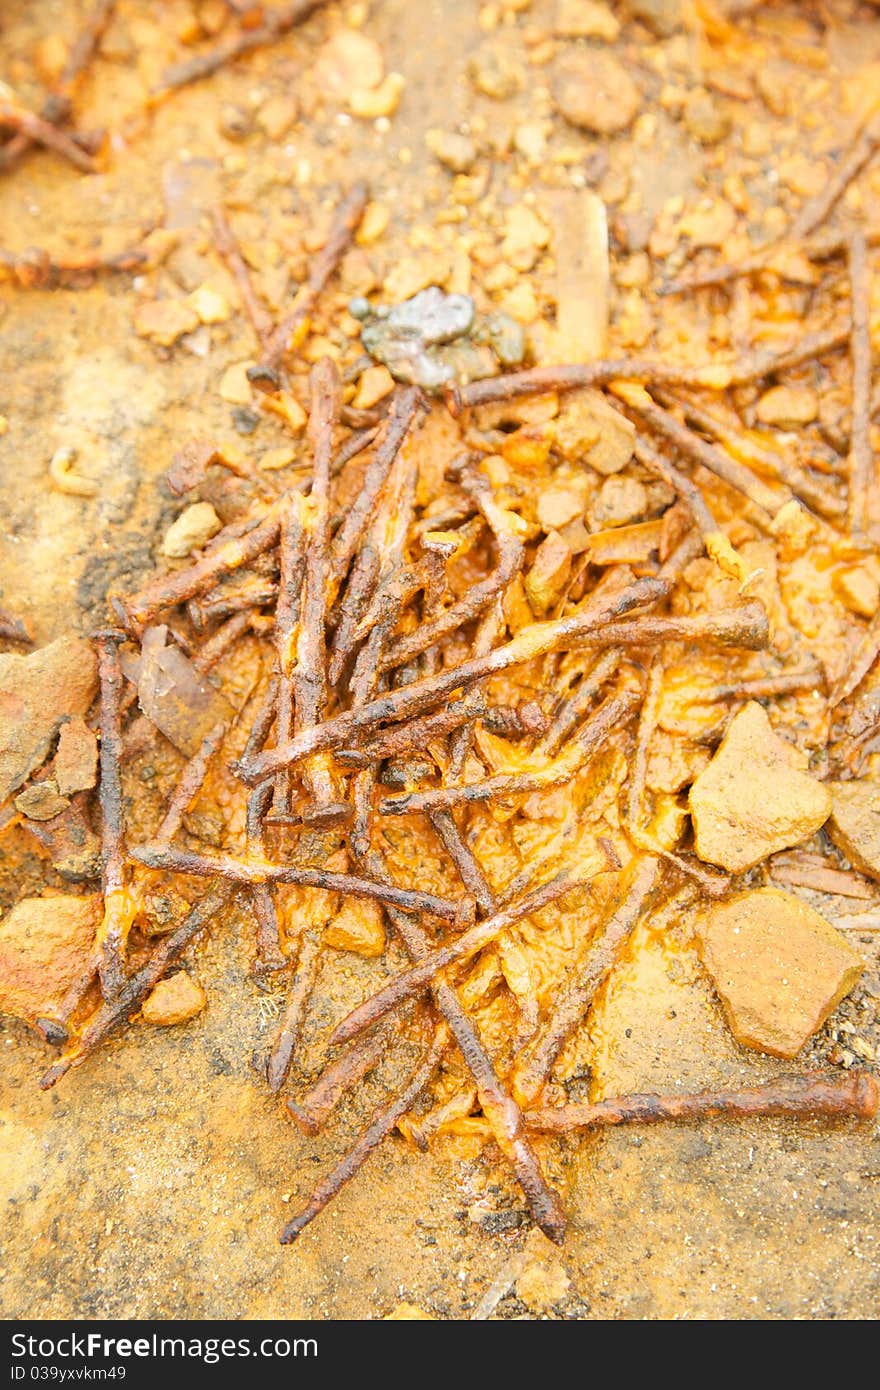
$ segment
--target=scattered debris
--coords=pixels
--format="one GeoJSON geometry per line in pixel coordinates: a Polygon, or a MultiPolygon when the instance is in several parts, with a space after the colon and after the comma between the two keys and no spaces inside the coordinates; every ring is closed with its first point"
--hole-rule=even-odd
{"type": "Polygon", "coordinates": [[[173,299],[158,299],[145,301],[135,314],[135,330],[138,335],[149,339],[159,346],[172,346],[184,335],[196,329],[200,321],[195,308],[188,301],[173,299]]]}
{"type": "Polygon", "coordinates": [[[78,884],[92,884],[100,880],[101,870],[100,844],[91,826],[85,794],[75,794],[66,809],[48,821],[22,820],[21,827],[47,856],[55,871],[67,882],[78,884]]]}
{"type": "Polygon", "coordinates": [[[426,144],[431,152],[447,169],[456,174],[467,174],[476,161],[478,152],[474,140],[469,136],[452,131],[430,130],[426,136],[426,144]]]}
{"type": "Polygon", "coordinates": [[[559,1258],[550,1259],[529,1263],[518,1276],[515,1283],[516,1295],[533,1314],[540,1314],[546,1312],[555,1304],[562,1302],[568,1294],[571,1287],[571,1280],[559,1258]]]}

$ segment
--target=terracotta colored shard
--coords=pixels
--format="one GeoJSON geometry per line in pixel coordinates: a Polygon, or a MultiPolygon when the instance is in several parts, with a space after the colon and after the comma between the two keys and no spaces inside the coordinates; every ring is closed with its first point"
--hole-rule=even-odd
{"type": "Polygon", "coordinates": [[[85,715],[97,692],[97,673],[95,655],[90,643],[80,637],[66,636],[26,656],[0,654],[0,801],[5,800],[48,755],[55,733],[66,716],[85,715]]]}
{"type": "Polygon", "coordinates": [[[774,733],[764,709],[752,700],[735,716],[714,758],[693,784],[689,800],[694,824],[696,851],[700,858],[736,873],[755,866],[768,855],[801,843],[823,824],[831,811],[831,794],[826,787],[800,769],[801,755],[774,733]]]}
{"type": "Polygon", "coordinates": [[[184,1023],[195,1017],[205,1008],[207,1002],[205,991],[184,971],[179,971],[173,975],[159,981],[142,1006],[142,1017],[146,1022],[160,1026],[169,1026],[184,1023]]]}
{"type": "Polygon", "coordinates": [[[769,887],[744,893],[712,908],[701,920],[697,930],[702,957],[718,992],[734,1036],[744,1046],[780,1057],[794,1058],[856,983],[864,968],[863,962],[844,937],[823,918],[794,895],[769,887]]]}
{"type": "Polygon", "coordinates": [[[32,1024],[39,1018],[53,1018],[58,1012],[67,992],[84,974],[93,948],[96,928],[102,916],[101,895],[80,896],[60,895],[24,899],[17,903],[0,923],[0,1013],[9,1014],[32,1024]]]}
{"type": "Polygon", "coordinates": [[[876,879],[880,879],[880,787],[875,783],[864,780],[859,781],[827,783],[832,799],[832,810],[827,829],[829,834],[853,866],[876,879]]]}
{"type": "Polygon", "coordinates": [[[96,736],[81,717],[76,717],[65,722],[61,727],[54,765],[55,778],[60,794],[67,796],[75,792],[89,790],[96,785],[98,749],[96,736]]]}
{"type": "Polygon", "coordinates": [[[349,951],[367,958],[381,956],[385,947],[385,933],[380,904],[369,900],[351,900],[346,902],[326,928],[324,936],[325,944],[337,949],[349,951]]]}

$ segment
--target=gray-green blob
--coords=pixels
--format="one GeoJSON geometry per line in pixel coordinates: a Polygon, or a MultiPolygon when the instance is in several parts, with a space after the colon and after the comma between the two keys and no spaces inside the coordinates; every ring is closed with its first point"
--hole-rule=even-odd
{"type": "Polygon", "coordinates": [[[498,374],[500,368],[517,367],[525,357],[525,337],[522,327],[508,315],[500,312],[477,316],[471,296],[446,293],[434,285],[397,305],[372,308],[363,296],[352,300],[348,311],[362,323],[361,337],[364,348],[376,360],[386,365],[396,380],[414,384],[432,393],[498,374]]]}

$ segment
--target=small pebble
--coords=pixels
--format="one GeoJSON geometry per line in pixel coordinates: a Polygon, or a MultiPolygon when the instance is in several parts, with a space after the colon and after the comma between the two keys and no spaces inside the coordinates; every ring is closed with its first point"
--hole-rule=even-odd
{"type": "Polygon", "coordinates": [[[531,568],[525,579],[525,590],[533,612],[540,617],[544,616],[562,594],[570,573],[572,556],[569,547],[557,532],[551,530],[538,548],[531,568]]]}
{"type": "Polygon", "coordinates": [[[194,551],[202,548],[221,528],[222,524],[213,507],[208,502],[197,502],[188,507],[180,514],[165,534],[162,547],[162,553],[170,558],[184,558],[194,551]]]}
{"type": "Polygon", "coordinates": [[[610,54],[603,51],[584,48],[567,53],[555,64],[551,81],[551,87],[554,104],[561,115],[575,127],[600,135],[608,135],[621,132],[629,127],[637,114],[641,101],[639,89],[620,62],[610,54]]]}
{"type": "Polygon", "coordinates": [[[81,717],[75,716],[63,723],[59,733],[59,740],[54,763],[55,777],[59,792],[66,796],[78,791],[89,790],[96,784],[98,751],[96,736],[81,717]]]}
{"type": "Polygon", "coordinates": [[[818,401],[814,392],[806,388],[786,386],[778,386],[770,389],[759,400],[756,411],[757,417],[762,423],[773,425],[785,429],[793,429],[810,423],[816,419],[818,414],[818,401]]]}
{"type": "Polygon", "coordinates": [[[876,880],[880,880],[880,794],[874,781],[867,779],[827,783],[832,797],[832,813],[827,825],[828,834],[854,867],[876,880]]]}
{"type": "Polygon", "coordinates": [[[0,1013],[32,1022],[38,1017],[51,1017],[56,1014],[68,990],[80,978],[92,952],[96,929],[102,917],[102,899],[98,893],[87,896],[60,895],[22,899],[5,914],[0,925],[0,1013]]]}
{"type": "Polygon", "coordinates": [[[752,868],[770,854],[796,846],[813,835],[828,818],[833,800],[827,786],[803,771],[804,756],[776,734],[762,705],[750,700],[732,719],[722,742],[708,767],[695,780],[688,795],[698,858],[736,873],[752,868]]]}
{"type": "Polygon", "coordinates": [[[253,434],[260,424],[261,417],[257,411],[248,406],[235,406],[231,412],[233,424],[239,434],[246,436],[253,434]]]}
{"type": "Polygon", "coordinates": [[[368,245],[378,240],[387,228],[390,218],[390,209],[384,204],[371,201],[367,206],[355,239],[359,245],[368,245]]]}
{"type": "Polygon", "coordinates": [[[255,365],[251,360],[229,365],[221,378],[218,390],[221,398],[228,403],[236,405],[249,405],[253,398],[253,390],[247,375],[248,368],[255,365]]]}
{"type": "Polygon", "coordinates": [[[501,248],[503,260],[524,274],[532,269],[542,250],[548,245],[550,238],[549,228],[533,210],[523,203],[517,203],[508,210],[505,221],[505,233],[501,248]]]}
{"type": "Polygon", "coordinates": [[[525,68],[507,52],[504,47],[492,41],[485,41],[467,63],[468,76],[477,91],[494,100],[501,101],[510,98],[524,89],[526,80],[525,68]]]}
{"type": "Polygon", "coordinates": [[[732,127],[731,117],[707,90],[699,88],[691,92],[685,104],[683,116],[685,126],[691,135],[704,145],[713,145],[718,143],[728,135],[732,127]]]}
{"type": "Polygon", "coordinates": [[[550,123],[542,120],[520,122],[514,130],[514,147],[521,156],[536,163],[542,160],[545,156],[550,123]]]}
{"type": "Polygon", "coordinates": [[[864,966],[844,936],[815,911],[792,894],[772,887],[743,892],[711,908],[697,924],[699,950],[721,1000],[732,1032],[742,1046],[786,1058],[793,1058],[858,981],[864,966]]]}
{"type": "Polygon", "coordinates": [[[477,146],[470,136],[437,129],[427,131],[426,145],[437,160],[453,173],[459,174],[468,173],[477,158],[477,146]]]}
{"type": "Polygon", "coordinates": [[[394,380],[386,365],[376,365],[365,370],[360,376],[357,393],[353,401],[354,409],[369,409],[387,396],[394,389],[394,380]]]}
{"type": "Polygon", "coordinates": [[[180,971],[159,982],[144,1002],[141,1013],[145,1022],[160,1026],[171,1026],[187,1022],[203,1011],[207,1002],[204,990],[184,971],[180,971]]]}
{"type": "Polygon", "coordinates": [[[532,324],[539,318],[540,308],[533,285],[529,281],[521,280],[508,291],[502,298],[500,302],[504,311],[519,324],[526,325],[532,324]]]}
{"type": "Polygon", "coordinates": [[[352,900],[345,903],[325,929],[324,936],[325,944],[337,949],[351,952],[365,958],[374,958],[382,955],[385,948],[385,932],[381,907],[371,900],[352,900]]]}
{"type": "Polygon", "coordinates": [[[667,38],[683,25],[683,0],[628,0],[627,9],[634,17],[642,20],[658,37],[667,38]]]}
{"type": "Polygon", "coordinates": [[[201,323],[207,325],[225,322],[230,318],[230,306],[225,297],[219,291],[212,289],[208,284],[204,284],[191,293],[189,301],[201,323]]]}
{"type": "Polygon", "coordinates": [[[52,778],[47,778],[41,782],[32,784],[24,789],[14,800],[15,807],[26,818],[40,822],[50,820],[65,810],[70,804],[66,796],[60,794],[56,781],[52,778]]]}
{"type": "Polygon", "coordinates": [[[71,496],[89,497],[97,495],[98,485],[94,480],[79,473],[76,468],[77,451],[69,446],[63,446],[56,450],[50,461],[48,470],[50,481],[56,490],[71,496]]]}
{"type": "Polygon", "coordinates": [[[637,480],[621,475],[616,475],[605,478],[592,509],[591,517],[596,528],[603,529],[628,525],[642,518],[647,510],[647,493],[643,484],[637,480]]]}
{"type": "Polygon", "coordinates": [[[695,248],[712,247],[721,247],[736,226],[736,215],[732,206],[723,199],[707,199],[701,200],[697,207],[682,217],[679,228],[682,234],[688,237],[695,248]]]}
{"type": "Polygon", "coordinates": [[[296,454],[294,449],[289,446],[280,446],[273,449],[267,450],[260,459],[259,468],[263,471],[274,471],[288,466],[295,460],[296,454]]]}
{"type": "Polygon", "coordinates": [[[268,99],[260,108],[257,114],[257,121],[260,127],[271,140],[276,141],[283,138],[299,117],[299,103],[293,95],[279,94],[268,99]]]}
{"type": "Polygon", "coordinates": [[[848,610],[861,617],[873,618],[880,609],[880,587],[876,576],[864,566],[858,566],[841,571],[834,576],[834,587],[848,610]]]}
{"type": "Polygon", "coordinates": [[[572,463],[585,462],[604,475],[611,475],[623,469],[632,457],[635,439],[635,426],[610,406],[600,392],[586,390],[569,393],[563,401],[556,424],[556,445],[563,457],[572,463]]]}
{"type": "Polygon", "coordinates": [[[331,97],[345,100],[354,88],[370,89],[378,87],[384,77],[384,61],[381,49],[375,40],[351,28],[342,27],[321,47],[314,70],[314,79],[320,89],[331,97]]]}
{"type": "Polygon", "coordinates": [[[373,119],[392,116],[397,110],[405,85],[405,79],[400,73],[390,72],[381,84],[374,88],[355,88],[350,94],[348,104],[353,115],[363,119],[373,119]]]}
{"type": "Polygon", "coordinates": [[[220,132],[226,139],[237,142],[245,140],[253,132],[254,123],[252,114],[241,106],[231,103],[223,103],[218,118],[218,128],[220,132]]]}

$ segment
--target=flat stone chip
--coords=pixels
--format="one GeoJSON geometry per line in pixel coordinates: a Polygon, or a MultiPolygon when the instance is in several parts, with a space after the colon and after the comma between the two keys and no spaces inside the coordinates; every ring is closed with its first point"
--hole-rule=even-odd
{"type": "Polygon", "coordinates": [[[198,1015],[205,1007],[207,1002],[205,991],[183,970],[159,981],[142,1006],[142,1017],[145,1022],[159,1026],[172,1026],[187,1022],[198,1015]]]}
{"type": "Polygon", "coordinates": [[[752,700],[734,718],[714,758],[692,785],[689,800],[694,824],[696,853],[701,859],[737,873],[755,866],[770,854],[799,844],[823,825],[831,812],[832,798],[829,789],[796,766],[802,755],[775,735],[764,709],[752,700]]]}
{"type": "Polygon", "coordinates": [[[743,893],[710,909],[698,922],[697,938],[704,963],[713,980],[735,1038],[744,1046],[779,1057],[793,1058],[855,985],[865,966],[844,937],[821,916],[795,896],[778,889],[767,888],[743,893]]]}
{"type": "Polygon", "coordinates": [[[34,1023],[38,1017],[53,1018],[70,988],[85,972],[94,944],[95,932],[102,915],[102,898],[96,894],[86,896],[60,895],[21,899],[0,922],[0,1012],[34,1023]]]}
{"type": "Polygon", "coordinates": [[[832,797],[832,810],[827,829],[831,838],[845,854],[852,866],[876,879],[880,879],[880,787],[869,781],[859,781],[827,783],[832,797]]]}

